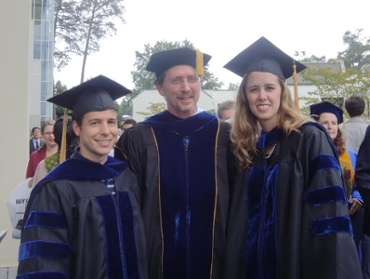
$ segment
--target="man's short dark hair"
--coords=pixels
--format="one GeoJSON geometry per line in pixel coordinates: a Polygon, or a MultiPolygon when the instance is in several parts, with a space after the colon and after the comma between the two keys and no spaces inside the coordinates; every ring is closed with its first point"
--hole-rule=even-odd
{"type": "Polygon", "coordinates": [[[235,101],[233,100],[227,100],[222,102],[218,105],[217,114],[218,118],[221,119],[222,117],[222,113],[224,110],[231,109],[235,107],[235,101]]]}
{"type": "Polygon", "coordinates": [[[41,128],[37,127],[33,127],[31,131],[32,135],[36,129],[40,130],[41,133],[41,128]]]}
{"type": "Polygon", "coordinates": [[[364,113],[365,105],[365,101],[363,97],[359,95],[353,95],[351,96],[345,100],[345,108],[351,118],[352,117],[360,116],[364,113]]]}

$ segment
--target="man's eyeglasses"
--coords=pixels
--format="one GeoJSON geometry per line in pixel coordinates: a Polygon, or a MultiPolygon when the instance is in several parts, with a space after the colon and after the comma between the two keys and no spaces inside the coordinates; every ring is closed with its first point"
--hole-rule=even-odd
{"type": "Polygon", "coordinates": [[[178,77],[177,77],[173,79],[167,80],[169,83],[177,85],[183,85],[186,79],[187,83],[192,84],[199,82],[201,80],[200,76],[190,76],[186,78],[178,77]]]}
{"type": "Polygon", "coordinates": [[[55,134],[52,132],[47,132],[43,133],[43,135],[49,136],[55,134]]]}

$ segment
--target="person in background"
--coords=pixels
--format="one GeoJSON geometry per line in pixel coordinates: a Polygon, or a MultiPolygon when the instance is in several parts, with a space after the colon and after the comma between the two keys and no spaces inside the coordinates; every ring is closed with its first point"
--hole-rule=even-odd
{"type": "Polygon", "coordinates": [[[42,133],[40,128],[38,127],[33,127],[31,131],[32,135],[31,139],[29,141],[29,155],[31,156],[32,153],[40,148],[44,142],[42,138],[42,133]]]}
{"type": "Polygon", "coordinates": [[[33,189],[26,209],[19,251],[18,279],[29,278],[51,278],[88,279],[95,278],[134,279],[147,279],[145,236],[140,210],[141,197],[136,178],[124,162],[107,155],[115,143],[118,132],[117,115],[114,100],[132,92],[105,76],[98,76],[47,100],[73,111],[72,118],[73,131],[79,138],[79,145],[70,158],[61,163],[48,173],[33,189]]]}
{"type": "Polygon", "coordinates": [[[265,38],[261,37],[229,62],[224,67],[243,78],[236,99],[236,109],[230,136],[239,171],[236,176],[236,182],[233,186],[227,233],[225,278],[231,279],[250,278],[274,279],[278,278],[291,279],[348,279],[361,277],[361,270],[355,245],[352,236],[352,229],[347,207],[346,198],[336,149],[323,126],[303,117],[295,107],[285,80],[295,74],[294,63],[297,73],[307,68],[286,54],[265,38]]]}
{"type": "Polygon", "coordinates": [[[357,158],[357,161],[355,173],[355,181],[357,186],[364,201],[364,224],[363,237],[361,245],[362,251],[362,270],[364,279],[370,279],[370,155],[370,126],[368,126],[366,130],[364,138],[360,146],[357,158]]]}
{"type": "MultiPolygon", "coordinates": [[[[42,135],[44,142],[44,144],[37,150],[32,153],[28,163],[26,174],[26,178],[32,178],[34,175],[37,167],[39,163],[47,157],[52,155],[58,152],[58,146],[54,139],[55,139],[53,131],[55,122],[54,120],[48,120],[43,123],[41,129],[42,135]]],[[[31,182],[30,187],[32,184],[32,180],[29,182],[31,182]]]]}
{"type": "Polygon", "coordinates": [[[343,137],[342,132],[339,128],[339,126],[343,121],[343,110],[337,106],[329,102],[325,101],[320,103],[314,104],[310,106],[310,114],[319,116],[317,122],[324,126],[337,149],[339,154],[339,161],[343,172],[344,184],[347,196],[347,200],[349,205],[349,213],[351,220],[356,248],[357,248],[360,260],[362,259],[360,245],[363,232],[363,219],[364,215],[363,204],[363,200],[355,184],[355,168],[356,166],[357,154],[345,146],[345,140],[343,137]]]}
{"type": "Polygon", "coordinates": [[[226,121],[230,119],[234,116],[235,110],[235,101],[231,100],[227,100],[223,102],[221,102],[218,106],[217,113],[218,119],[220,119],[222,121],[226,121]]]}
{"type": "Polygon", "coordinates": [[[356,153],[358,153],[359,148],[364,138],[366,130],[368,125],[362,117],[365,107],[365,102],[363,97],[358,95],[353,95],[345,100],[345,108],[348,113],[350,117],[343,126],[343,130],[345,138],[346,143],[346,147],[350,149],[356,153]]]}
{"type": "Polygon", "coordinates": [[[201,93],[201,85],[204,67],[212,57],[190,48],[178,48],[156,53],[152,55],[146,69],[155,73],[156,79],[154,83],[160,95],[164,96],[168,109],[151,117],[131,128],[120,137],[117,145],[123,152],[138,180],[143,195],[142,202],[142,211],[147,239],[147,250],[150,279],[170,278],[183,279],[187,278],[198,279],[210,278],[217,279],[223,278],[223,271],[227,220],[229,204],[229,179],[232,177],[228,174],[229,124],[218,120],[215,116],[196,107],[201,93]]]}
{"type": "MultiPolygon", "coordinates": [[[[60,154],[62,143],[63,131],[62,133],[63,127],[63,118],[59,118],[55,123],[54,127],[54,131],[55,141],[58,145],[59,149],[58,152],[46,158],[39,163],[36,169],[34,177],[33,176],[32,187],[33,187],[49,172],[59,164],[60,160],[60,154]]],[[[74,150],[78,145],[78,137],[74,134],[72,124],[72,120],[69,116],[67,119],[67,124],[66,129],[67,129],[65,137],[66,139],[66,143],[65,158],[69,158],[72,154],[74,150]]]]}
{"type": "Polygon", "coordinates": [[[124,121],[121,128],[122,133],[123,133],[129,129],[137,125],[137,122],[133,119],[128,119],[124,121]]]}

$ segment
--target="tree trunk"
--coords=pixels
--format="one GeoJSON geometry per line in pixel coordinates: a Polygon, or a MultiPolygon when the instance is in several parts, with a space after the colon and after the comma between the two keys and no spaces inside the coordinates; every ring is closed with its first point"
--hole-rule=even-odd
{"type": "Polygon", "coordinates": [[[85,82],[84,81],[84,77],[86,62],[88,53],[90,37],[91,37],[92,28],[94,19],[96,6],[97,4],[97,0],[95,0],[91,15],[91,17],[89,23],[88,33],[87,35],[85,47],[83,55],[83,60],[81,76],[81,83],[85,82]]]}

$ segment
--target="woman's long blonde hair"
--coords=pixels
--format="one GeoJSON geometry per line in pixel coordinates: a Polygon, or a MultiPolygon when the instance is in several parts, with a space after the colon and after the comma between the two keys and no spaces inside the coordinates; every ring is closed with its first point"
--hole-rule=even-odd
{"type": "MultiPolygon", "coordinates": [[[[236,109],[230,136],[233,144],[233,151],[236,157],[239,170],[246,169],[252,162],[253,157],[257,154],[256,144],[260,135],[261,128],[256,118],[250,110],[248,101],[246,97],[246,93],[248,74],[246,74],[243,78],[236,97],[236,109]]],[[[301,116],[300,112],[296,109],[291,97],[291,94],[287,86],[284,81],[276,77],[279,81],[280,86],[282,91],[280,107],[277,114],[277,127],[281,128],[288,135],[293,131],[297,131],[302,124],[309,121],[308,119],[301,116]]]]}

